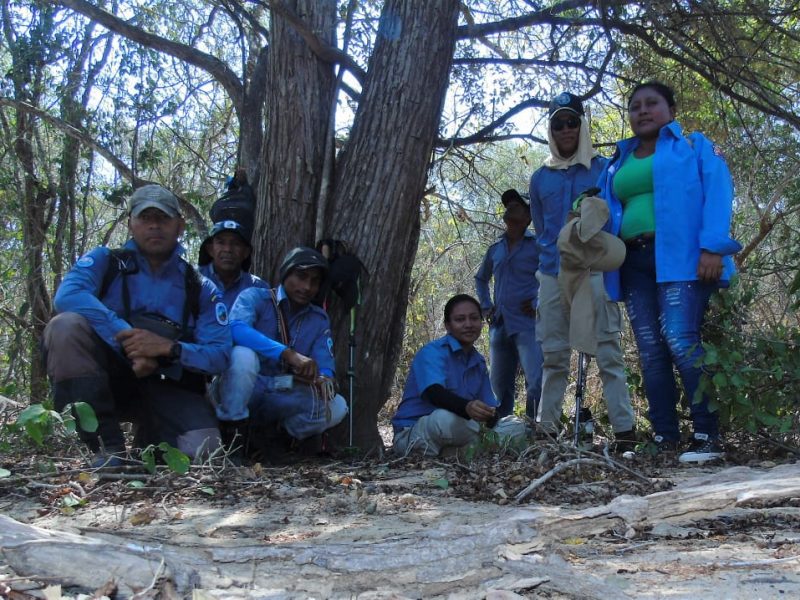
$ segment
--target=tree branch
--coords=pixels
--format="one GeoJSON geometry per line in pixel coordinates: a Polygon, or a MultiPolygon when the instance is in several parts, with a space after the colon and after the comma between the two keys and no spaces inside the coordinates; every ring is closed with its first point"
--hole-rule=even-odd
{"type": "Polygon", "coordinates": [[[144,46],[167,54],[203,70],[211,75],[227,92],[237,111],[241,110],[244,88],[242,81],[224,62],[213,56],[190,46],[167,39],[145,31],[141,28],[95,6],[85,0],[57,0],[60,4],[75,11],[100,24],[109,30],[144,46]]]}

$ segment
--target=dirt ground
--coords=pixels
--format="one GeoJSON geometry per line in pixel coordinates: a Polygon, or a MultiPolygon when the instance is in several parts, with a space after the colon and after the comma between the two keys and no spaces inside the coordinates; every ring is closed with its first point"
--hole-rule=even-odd
{"type": "Polygon", "coordinates": [[[742,487],[724,509],[714,510],[715,500],[710,495],[706,515],[696,498],[663,518],[609,520],[609,526],[597,525],[596,516],[615,503],[648,499],[651,508],[678,493],[707,488],[719,480],[741,486],[752,478],[776,476],[754,489],[800,481],[800,466],[788,460],[757,459],[745,464],[735,452],[728,463],[684,469],[674,459],[643,456],[624,462],[601,454],[577,456],[562,445],[528,448],[521,455],[488,451],[467,463],[461,458],[431,459],[386,457],[374,460],[307,460],[298,466],[234,468],[208,465],[181,476],[162,470],[153,476],[134,466],[111,472],[88,472],[73,458],[50,461],[59,474],[35,472],[37,462],[2,463],[13,475],[0,482],[0,514],[29,527],[24,535],[38,536],[57,531],[77,534],[80,538],[48,538],[38,546],[9,535],[0,546],[0,595],[6,599],[76,597],[112,580],[118,585],[117,597],[174,598],[550,598],[800,598],[800,493],[790,486],[763,497],[742,487]],[[150,582],[131,582],[133,568],[126,567],[126,552],[160,556],[162,563],[150,582]],[[577,459],[586,460],[555,474],[520,502],[515,497],[533,481],[577,459]],[[63,584],[63,597],[43,590],[47,585],[63,584]],[[77,539],[97,543],[85,550],[77,539]],[[66,556],[57,553],[66,543],[66,556]]]}

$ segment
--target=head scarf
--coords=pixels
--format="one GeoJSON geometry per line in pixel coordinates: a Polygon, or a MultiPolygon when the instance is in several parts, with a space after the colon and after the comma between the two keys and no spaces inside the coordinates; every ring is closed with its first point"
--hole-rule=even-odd
{"type": "Polygon", "coordinates": [[[547,131],[550,154],[545,160],[544,165],[552,169],[561,170],[566,169],[575,164],[581,164],[587,169],[591,169],[591,159],[599,153],[592,147],[589,123],[585,115],[580,115],[581,124],[578,141],[578,146],[576,151],[571,157],[562,157],[559,153],[548,121],[547,131]]]}

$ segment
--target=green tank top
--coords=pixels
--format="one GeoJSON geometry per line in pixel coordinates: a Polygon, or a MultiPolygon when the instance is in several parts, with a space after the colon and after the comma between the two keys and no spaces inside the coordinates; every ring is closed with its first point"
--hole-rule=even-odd
{"type": "Polygon", "coordinates": [[[613,191],[624,207],[620,235],[623,240],[628,240],[645,233],[655,233],[655,227],[653,173],[653,155],[643,158],[638,158],[630,154],[615,176],[613,183],[613,191]]]}

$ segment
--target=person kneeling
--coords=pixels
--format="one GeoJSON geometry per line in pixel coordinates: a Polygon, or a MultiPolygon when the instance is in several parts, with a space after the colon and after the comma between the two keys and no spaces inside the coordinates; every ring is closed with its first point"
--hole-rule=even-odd
{"type": "Polygon", "coordinates": [[[321,254],[311,248],[299,247],[290,251],[283,260],[279,270],[281,285],[276,289],[248,288],[240,293],[233,306],[230,317],[234,344],[230,368],[213,383],[212,390],[224,440],[229,444],[237,433],[245,437],[250,425],[276,424],[295,440],[302,440],[321,433],[341,422],[349,411],[345,399],[334,391],[334,358],[329,319],[326,312],[312,302],[328,272],[328,263],[321,254]]]}
{"type": "Polygon", "coordinates": [[[393,450],[398,454],[420,451],[429,456],[436,456],[448,449],[463,448],[478,439],[481,422],[502,436],[520,436],[525,434],[524,424],[516,417],[510,416],[498,420],[497,411],[499,404],[492,391],[485,359],[473,346],[481,333],[483,324],[481,308],[477,300],[467,294],[459,294],[449,299],[444,308],[446,335],[423,346],[414,357],[402,400],[392,421],[394,432],[393,450]]]}

